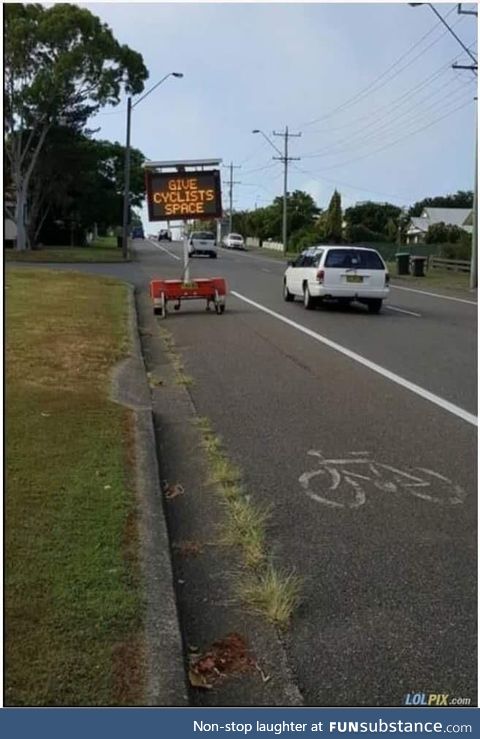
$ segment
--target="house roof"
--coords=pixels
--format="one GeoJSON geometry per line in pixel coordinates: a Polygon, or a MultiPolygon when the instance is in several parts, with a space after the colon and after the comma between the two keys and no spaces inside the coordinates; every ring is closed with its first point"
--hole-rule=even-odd
{"type": "Polygon", "coordinates": [[[425,214],[428,221],[428,225],[431,225],[442,222],[448,225],[462,226],[470,215],[473,209],[469,208],[448,208],[426,207],[421,215],[425,214]]]}
{"type": "Polygon", "coordinates": [[[411,217],[408,232],[416,232],[420,231],[426,233],[430,224],[427,218],[417,217],[411,217]]]}

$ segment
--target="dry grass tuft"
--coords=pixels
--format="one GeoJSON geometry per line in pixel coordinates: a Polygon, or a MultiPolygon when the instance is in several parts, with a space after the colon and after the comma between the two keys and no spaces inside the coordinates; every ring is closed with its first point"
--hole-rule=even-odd
{"type": "Polygon", "coordinates": [[[293,612],[299,603],[301,587],[301,579],[293,573],[282,573],[277,571],[273,564],[269,563],[267,567],[255,578],[249,576],[242,581],[239,588],[242,599],[256,611],[262,613],[270,621],[280,628],[287,628],[293,612]]]}

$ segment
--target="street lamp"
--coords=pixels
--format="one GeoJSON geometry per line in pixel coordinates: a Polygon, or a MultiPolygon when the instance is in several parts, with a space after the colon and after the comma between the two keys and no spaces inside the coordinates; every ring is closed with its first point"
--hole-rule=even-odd
{"type": "Polygon", "coordinates": [[[126,142],[125,151],[124,187],[123,210],[122,247],[122,254],[124,259],[127,259],[128,255],[127,241],[128,237],[128,223],[130,192],[130,141],[131,119],[131,110],[135,107],[143,100],[162,84],[165,80],[171,76],[178,78],[182,78],[184,73],[174,72],[170,72],[161,79],[149,90],[144,94],[132,105],[132,99],[131,94],[127,100],[126,142]]]}

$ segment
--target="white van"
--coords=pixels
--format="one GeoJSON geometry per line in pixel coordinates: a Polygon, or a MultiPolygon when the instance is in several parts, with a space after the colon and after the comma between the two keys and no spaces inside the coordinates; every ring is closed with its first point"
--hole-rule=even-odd
{"type": "Polygon", "coordinates": [[[355,300],[366,305],[371,313],[379,313],[384,299],[389,295],[389,273],[381,256],[376,250],[362,247],[325,245],[312,247],[302,252],[294,262],[290,262],[284,275],[283,293],[285,301],[292,301],[296,297],[302,297],[305,308],[310,309],[317,303],[324,299],[336,299],[346,304],[355,300]]]}

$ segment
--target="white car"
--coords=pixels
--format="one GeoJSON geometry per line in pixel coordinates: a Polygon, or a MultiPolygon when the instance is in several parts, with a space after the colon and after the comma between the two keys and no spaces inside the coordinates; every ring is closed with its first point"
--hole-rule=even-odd
{"type": "Polygon", "coordinates": [[[205,232],[200,231],[196,232],[192,232],[188,239],[188,253],[190,257],[198,254],[208,255],[212,258],[217,258],[217,249],[215,235],[210,232],[205,232]]]}
{"type": "Polygon", "coordinates": [[[223,240],[223,246],[226,248],[238,249],[245,250],[245,242],[243,237],[239,234],[233,233],[229,233],[223,240]]]}
{"type": "Polygon", "coordinates": [[[379,313],[384,299],[389,295],[389,273],[381,256],[376,250],[362,247],[325,245],[312,247],[302,252],[294,262],[290,262],[284,274],[283,296],[286,301],[293,301],[297,296],[302,298],[305,308],[310,309],[316,304],[325,299],[335,299],[343,303],[357,301],[366,305],[371,313],[379,313]]]}

